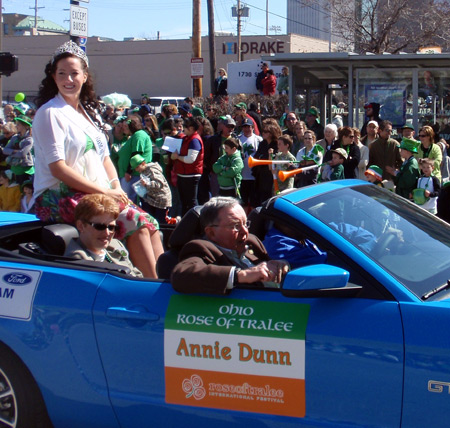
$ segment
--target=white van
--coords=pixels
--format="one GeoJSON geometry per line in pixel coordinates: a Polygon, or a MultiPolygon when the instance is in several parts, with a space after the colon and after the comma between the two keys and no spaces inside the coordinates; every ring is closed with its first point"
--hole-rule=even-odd
{"type": "Polygon", "coordinates": [[[159,113],[161,113],[161,107],[166,104],[173,104],[177,106],[177,107],[184,103],[184,98],[186,97],[150,97],[149,99],[149,103],[152,108],[153,112],[155,115],[159,113]]]}

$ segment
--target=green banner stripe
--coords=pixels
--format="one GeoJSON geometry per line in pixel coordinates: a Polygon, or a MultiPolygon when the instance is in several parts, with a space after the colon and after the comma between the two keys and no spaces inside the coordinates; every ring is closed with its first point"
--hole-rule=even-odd
{"type": "Polygon", "coordinates": [[[237,299],[228,299],[212,297],[202,297],[183,295],[176,295],[171,298],[165,320],[165,329],[225,334],[232,334],[267,337],[274,337],[304,340],[310,306],[305,304],[293,303],[285,303],[237,299]]]}

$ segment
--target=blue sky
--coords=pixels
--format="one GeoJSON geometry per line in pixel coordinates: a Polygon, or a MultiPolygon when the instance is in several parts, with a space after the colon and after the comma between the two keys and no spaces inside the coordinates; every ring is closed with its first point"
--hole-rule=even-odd
{"type": "MultiPolygon", "coordinates": [[[[79,6],[88,8],[88,30],[89,36],[99,36],[122,40],[126,37],[132,37],[156,39],[159,30],[161,39],[170,39],[189,38],[192,34],[192,0],[90,0],[89,4],[81,1],[79,6]]],[[[269,34],[276,34],[270,28],[274,26],[279,27],[278,34],[286,34],[286,0],[250,0],[246,5],[250,8],[250,17],[242,20],[242,35],[249,35],[266,34],[266,1],[269,5],[269,34]]],[[[70,0],[37,0],[38,16],[52,21],[69,29],[69,14],[70,0]]],[[[231,7],[237,4],[237,0],[214,0],[215,18],[215,30],[236,33],[237,27],[236,18],[231,18],[231,7]]],[[[17,13],[34,15],[35,0],[3,0],[3,13],[17,13]]],[[[202,35],[206,35],[208,30],[206,0],[201,0],[202,8],[202,35]]]]}

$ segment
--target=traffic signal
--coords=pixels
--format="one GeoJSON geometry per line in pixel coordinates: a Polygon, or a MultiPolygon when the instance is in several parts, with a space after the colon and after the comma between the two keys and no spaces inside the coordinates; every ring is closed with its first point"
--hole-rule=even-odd
{"type": "Polygon", "coordinates": [[[12,73],[18,70],[18,57],[8,52],[0,52],[0,75],[3,76],[3,75],[8,76],[12,73]]]}

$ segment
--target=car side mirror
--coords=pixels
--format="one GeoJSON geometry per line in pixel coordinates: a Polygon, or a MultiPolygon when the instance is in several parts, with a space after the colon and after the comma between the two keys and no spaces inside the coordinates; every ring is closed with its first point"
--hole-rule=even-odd
{"type": "MultiPolygon", "coordinates": [[[[322,292],[330,290],[335,290],[344,289],[347,285],[349,278],[349,272],[341,268],[329,265],[321,264],[317,264],[296,269],[288,273],[284,280],[282,288],[282,294],[288,297],[305,297],[308,295],[318,295],[317,292],[322,292]]],[[[357,287],[359,292],[360,287],[357,287]]]]}

